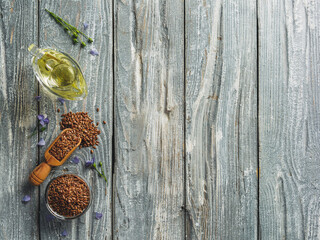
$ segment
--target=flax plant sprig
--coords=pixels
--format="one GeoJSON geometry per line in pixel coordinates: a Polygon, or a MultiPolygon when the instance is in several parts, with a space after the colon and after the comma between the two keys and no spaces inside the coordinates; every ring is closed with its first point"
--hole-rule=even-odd
{"type": "Polygon", "coordinates": [[[95,162],[95,158],[93,156],[93,158],[87,161],[86,160],[85,166],[87,167],[91,167],[96,170],[99,176],[99,177],[103,177],[106,183],[108,183],[107,179],[105,175],[105,173],[102,167],[102,163],[100,160],[99,165],[100,169],[101,167],[101,172],[98,170],[97,165],[95,162]]]}
{"type": "Polygon", "coordinates": [[[72,39],[74,44],[78,43],[80,39],[81,45],[83,47],[87,46],[86,45],[86,44],[79,35],[81,35],[85,38],[87,39],[88,43],[92,43],[93,41],[93,39],[89,37],[85,34],[64,20],[63,19],[47,9],[44,10],[49,13],[52,18],[65,29],[65,30],[72,39]]]}

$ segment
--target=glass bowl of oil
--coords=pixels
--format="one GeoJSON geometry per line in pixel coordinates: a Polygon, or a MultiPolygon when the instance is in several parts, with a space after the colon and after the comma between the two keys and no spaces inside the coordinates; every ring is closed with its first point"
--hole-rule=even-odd
{"type": "Polygon", "coordinates": [[[38,48],[33,44],[31,44],[28,49],[31,54],[33,55],[32,62],[33,69],[38,80],[43,87],[49,92],[59,97],[70,100],[83,100],[87,95],[87,86],[83,74],[79,65],[72,57],[67,54],[51,48],[38,48]]]}

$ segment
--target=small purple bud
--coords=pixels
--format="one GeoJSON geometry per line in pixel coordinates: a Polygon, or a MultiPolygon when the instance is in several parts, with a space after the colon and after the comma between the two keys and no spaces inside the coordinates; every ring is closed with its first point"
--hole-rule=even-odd
{"type": "Polygon", "coordinates": [[[40,120],[44,120],[44,115],[40,114],[42,115],[38,115],[37,118],[40,120]]]}
{"type": "Polygon", "coordinates": [[[94,157],[90,160],[86,161],[85,165],[86,167],[90,167],[94,164],[95,158],[94,157]]]}
{"type": "Polygon", "coordinates": [[[41,138],[37,145],[40,146],[44,146],[45,144],[45,142],[43,138],[41,138]]]}
{"type": "Polygon", "coordinates": [[[68,234],[66,230],[65,230],[61,232],[61,236],[64,237],[66,237],[68,234]]]}
{"type": "Polygon", "coordinates": [[[42,121],[46,124],[50,123],[49,122],[48,116],[47,118],[46,118],[42,121]]]}
{"type": "Polygon", "coordinates": [[[72,161],[74,164],[78,164],[80,161],[80,160],[77,156],[75,157],[74,157],[72,161]]]}
{"type": "Polygon", "coordinates": [[[99,220],[100,219],[102,218],[103,214],[98,212],[95,212],[95,218],[99,220]]]}
{"type": "Polygon", "coordinates": [[[23,203],[26,203],[30,201],[31,199],[32,198],[28,195],[25,195],[22,200],[23,203]]]}
{"type": "Polygon", "coordinates": [[[66,99],[60,98],[57,99],[59,100],[61,104],[64,104],[65,100],[66,99]]]}
{"type": "Polygon", "coordinates": [[[94,56],[98,56],[99,54],[97,50],[95,49],[91,49],[89,53],[94,56]]]}
{"type": "Polygon", "coordinates": [[[89,24],[85,22],[83,24],[84,30],[86,30],[88,28],[89,24]]]}

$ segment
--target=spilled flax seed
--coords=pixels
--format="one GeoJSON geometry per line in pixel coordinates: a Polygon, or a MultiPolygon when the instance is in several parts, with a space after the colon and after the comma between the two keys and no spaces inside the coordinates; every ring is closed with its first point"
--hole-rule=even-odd
{"type": "Polygon", "coordinates": [[[93,122],[93,121],[89,116],[87,112],[80,112],[72,113],[74,112],[70,112],[66,114],[62,114],[62,120],[61,118],[60,126],[61,130],[68,128],[74,129],[76,133],[76,135],[82,139],[80,146],[79,145],[80,148],[85,147],[92,147],[98,145],[99,145],[98,136],[101,132],[93,122]]]}

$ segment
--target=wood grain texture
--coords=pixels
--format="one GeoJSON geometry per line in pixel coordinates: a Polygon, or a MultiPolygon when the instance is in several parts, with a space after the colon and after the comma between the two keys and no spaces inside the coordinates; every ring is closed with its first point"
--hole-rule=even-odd
{"type": "Polygon", "coordinates": [[[257,162],[257,55],[256,4],[254,0],[241,0],[223,1],[215,0],[199,1],[187,0],[185,12],[186,26],[186,181],[187,239],[257,239],[257,178],[256,174],[257,162]]]}
{"type": "Polygon", "coordinates": [[[37,214],[39,206],[38,202],[39,190],[28,184],[28,175],[37,161],[37,136],[28,139],[28,137],[36,125],[37,103],[34,98],[37,94],[37,83],[34,77],[30,62],[31,57],[27,50],[29,44],[37,41],[37,1],[25,1],[17,0],[15,1],[0,1],[0,122],[1,126],[0,135],[0,217],[0,239],[6,240],[17,239],[39,239],[39,233],[38,216],[37,214]],[[21,200],[26,195],[31,195],[31,201],[24,205],[21,200]]]}
{"type": "Polygon", "coordinates": [[[184,48],[183,25],[183,2],[174,0],[164,1],[124,1],[116,0],[114,9],[115,55],[115,150],[116,157],[114,193],[115,201],[114,239],[184,239],[184,212],[180,209],[184,202],[184,170],[183,153],[184,131],[183,127],[184,105],[184,63],[183,52],[184,48]]]}
{"type": "Polygon", "coordinates": [[[319,239],[320,163],[319,132],[320,112],[319,101],[320,83],[319,50],[320,2],[313,0],[296,1],[258,0],[158,0],[98,0],[44,1],[0,0],[0,169],[0,239],[59,239],[62,231],[67,230],[69,239],[291,239],[319,239]],[[93,153],[97,161],[102,161],[108,178],[108,185],[92,170],[84,167],[84,162],[92,157],[88,149],[77,150],[74,155],[82,160],[77,166],[69,161],[55,169],[40,188],[30,186],[27,181],[28,175],[36,165],[44,160],[45,147],[37,149],[38,138],[43,136],[48,146],[59,133],[60,114],[70,111],[87,111],[99,125],[101,131],[99,148],[93,153]],[[41,47],[55,47],[70,54],[80,63],[89,87],[89,97],[84,101],[61,103],[43,92],[34,78],[27,46],[39,42],[41,47]],[[51,178],[65,172],[78,173],[88,180],[94,193],[93,203],[88,213],[77,220],[66,222],[50,220],[44,202],[45,186],[51,178]],[[96,40],[83,49],[72,44],[72,40],[43,9],[49,9],[81,29],[84,21],[90,24],[87,33],[96,40]],[[36,114],[47,114],[50,120],[49,129],[37,137],[28,138],[36,124],[36,114]],[[96,48],[101,55],[95,57],[88,54],[90,48],[96,48]],[[23,205],[21,201],[25,194],[32,196],[29,203],[23,205]],[[104,213],[100,221],[94,219],[95,211],[104,213]],[[39,90],[42,98],[39,104],[34,100],[39,90]],[[259,190],[257,175],[260,170],[259,190]],[[111,168],[115,158],[115,169],[111,168]]]}
{"type": "Polygon", "coordinates": [[[319,68],[320,5],[319,1],[308,0],[304,1],[265,1],[259,0],[259,43],[260,47],[259,54],[259,106],[260,166],[261,170],[260,187],[260,207],[261,239],[319,239],[319,211],[320,189],[319,139],[320,135],[319,125],[320,119],[319,93],[320,91],[319,68]]]}
{"type": "MultiPolygon", "coordinates": [[[[113,91],[112,28],[112,0],[104,1],[97,0],[93,1],[81,0],[77,1],[69,1],[53,2],[41,1],[40,10],[40,47],[55,47],[69,54],[77,60],[82,68],[88,87],[88,97],[83,101],[67,101],[62,105],[58,100],[47,98],[41,87],[41,94],[45,98],[41,102],[40,113],[49,115],[50,123],[48,131],[41,135],[49,145],[60,132],[58,124],[62,113],[70,111],[76,112],[83,111],[88,112],[95,122],[100,122],[99,127],[101,133],[99,137],[100,145],[91,156],[89,148],[79,149],[70,157],[78,156],[82,161],[77,165],[68,161],[62,166],[58,168],[49,176],[48,180],[55,176],[64,172],[78,173],[90,182],[93,193],[93,202],[88,212],[77,220],[68,222],[46,221],[47,212],[43,198],[47,181],[41,186],[41,218],[40,227],[42,239],[57,239],[63,230],[67,230],[69,239],[111,239],[112,229],[112,157],[113,91]],[[80,45],[72,45],[72,40],[64,31],[44,10],[46,8],[57,14],[70,23],[83,30],[83,23],[87,22],[89,26],[85,32],[95,40],[84,48],[80,48],[80,45]],[[84,167],[84,162],[94,156],[97,163],[102,161],[108,180],[108,184],[93,170],[84,167]],[[93,56],[88,53],[93,47],[99,51],[99,56],[93,56]],[[95,219],[94,211],[103,213],[103,218],[99,220],[95,219]],[[62,112],[57,113],[58,107],[62,112]],[[101,124],[105,120],[107,125],[101,124]],[[95,108],[101,109],[98,113],[95,108]]],[[[43,148],[40,155],[43,162],[45,148],[43,148]]]]}

